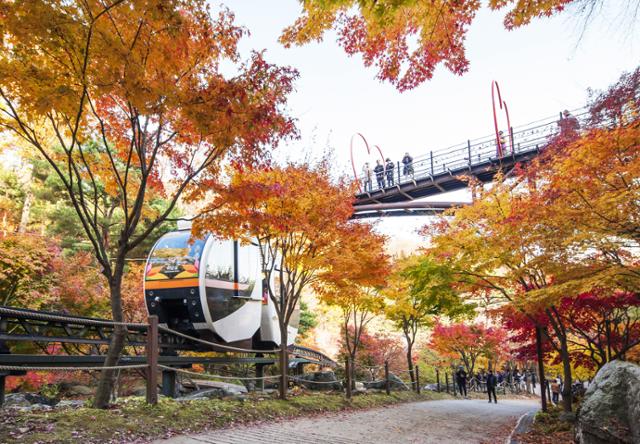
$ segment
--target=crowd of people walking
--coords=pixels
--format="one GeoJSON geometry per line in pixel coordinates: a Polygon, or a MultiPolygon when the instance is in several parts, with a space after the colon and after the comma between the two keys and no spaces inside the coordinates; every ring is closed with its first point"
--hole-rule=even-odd
{"type": "MultiPolygon", "coordinates": [[[[506,368],[500,371],[494,372],[490,369],[488,372],[483,369],[479,372],[469,375],[464,366],[460,365],[454,374],[454,391],[464,397],[468,398],[468,391],[487,393],[490,402],[497,403],[497,389],[501,388],[504,394],[508,388],[511,393],[521,393],[538,394],[541,389],[537,373],[532,369],[525,369],[521,371],[516,368],[506,368]]],[[[564,386],[562,378],[559,374],[556,378],[547,376],[545,380],[545,389],[551,402],[557,405],[561,400],[564,386]]],[[[584,394],[585,386],[582,381],[575,381],[571,388],[572,396],[578,396],[584,394]]]]}
{"type": "MultiPolygon", "coordinates": [[[[394,185],[400,181],[400,169],[399,164],[396,172],[396,165],[390,158],[386,158],[384,162],[377,160],[374,168],[372,169],[368,161],[363,165],[362,176],[363,187],[365,191],[372,191],[373,187],[372,177],[375,176],[378,189],[383,189],[394,185]]],[[[401,161],[402,165],[402,175],[404,178],[409,177],[413,177],[414,173],[413,163],[413,159],[407,151],[401,161]]]]}

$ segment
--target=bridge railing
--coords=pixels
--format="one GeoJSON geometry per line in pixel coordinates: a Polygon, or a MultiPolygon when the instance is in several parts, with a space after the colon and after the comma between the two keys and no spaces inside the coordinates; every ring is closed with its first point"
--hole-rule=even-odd
{"type": "MultiPolygon", "coordinates": [[[[501,139],[502,145],[500,151],[495,134],[482,137],[457,144],[441,150],[431,151],[427,154],[414,157],[410,171],[407,171],[401,163],[397,161],[389,181],[389,174],[386,170],[381,184],[373,171],[368,181],[363,173],[359,178],[363,192],[376,191],[409,183],[426,178],[432,178],[444,174],[449,174],[485,164],[489,164],[542,149],[548,144],[550,140],[561,132],[562,117],[555,116],[546,118],[524,125],[511,128],[511,131],[505,131],[501,139]]],[[[570,118],[575,118],[579,126],[583,126],[589,114],[584,108],[572,111],[570,118]]]]}

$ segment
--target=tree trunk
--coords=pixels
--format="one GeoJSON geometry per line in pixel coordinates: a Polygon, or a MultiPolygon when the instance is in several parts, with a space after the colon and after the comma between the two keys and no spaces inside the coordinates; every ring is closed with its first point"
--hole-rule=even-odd
{"type": "Polygon", "coordinates": [[[288,358],[287,347],[288,337],[287,324],[283,325],[285,326],[280,325],[281,351],[279,357],[279,366],[281,373],[280,377],[279,392],[280,399],[285,400],[287,399],[288,385],[288,379],[287,375],[288,369],[288,358]]]}
{"type": "Polygon", "coordinates": [[[536,326],[536,352],[538,363],[539,381],[540,385],[541,397],[541,407],[543,412],[547,412],[546,382],[544,366],[541,328],[536,326]]]}
{"type": "Polygon", "coordinates": [[[572,394],[571,390],[572,386],[572,377],[570,359],[566,336],[560,336],[561,355],[563,366],[564,380],[562,390],[562,394],[563,410],[566,412],[572,412],[572,394]]]}
{"type": "Polygon", "coordinates": [[[415,380],[413,364],[412,355],[412,345],[408,344],[406,356],[407,358],[408,367],[411,383],[411,387],[413,391],[415,388],[415,380]]]}
{"type": "MultiPolygon", "coordinates": [[[[116,263],[116,269],[113,276],[109,281],[112,316],[114,321],[119,322],[124,322],[121,294],[121,287],[124,270],[124,265],[120,266],[116,263]]],[[[103,370],[99,379],[94,402],[94,407],[103,409],[108,407],[112,390],[114,386],[116,370],[103,370]]],[[[126,328],[120,324],[114,327],[107,354],[105,358],[104,366],[117,366],[122,351],[124,347],[126,332],[126,328]]]]}

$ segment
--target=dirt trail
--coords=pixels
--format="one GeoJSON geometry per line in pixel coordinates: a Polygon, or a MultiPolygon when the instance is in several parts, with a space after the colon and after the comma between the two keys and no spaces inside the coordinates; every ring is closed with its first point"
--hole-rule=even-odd
{"type": "Polygon", "coordinates": [[[499,400],[499,404],[489,404],[483,400],[442,400],[436,401],[404,404],[372,410],[341,413],[322,417],[302,418],[269,424],[251,425],[213,431],[203,434],[176,437],[155,442],[158,444],[200,444],[204,443],[229,444],[276,443],[290,444],[305,443],[365,444],[384,443],[433,443],[442,444],[457,443],[503,443],[520,416],[538,408],[536,401],[522,400],[499,400]]]}

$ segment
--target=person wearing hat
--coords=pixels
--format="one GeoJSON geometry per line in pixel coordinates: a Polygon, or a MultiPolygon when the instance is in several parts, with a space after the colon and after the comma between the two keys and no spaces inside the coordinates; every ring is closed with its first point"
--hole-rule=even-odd
{"type": "Polygon", "coordinates": [[[388,186],[393,186],[394,184],[394,165],[392,161],[388,158],[387,157],[386,162],[385,169],[387,181],[388,186]]]}
{"type": "Polygon", "coordinates": [[[375,166],[374,170],[373,170],[376,176],[378,188],[380,189],[384,189],[385,187],[384,177],[385,167],[382,165],[380,160],[377,160],[376,166],[375,166]]]}

